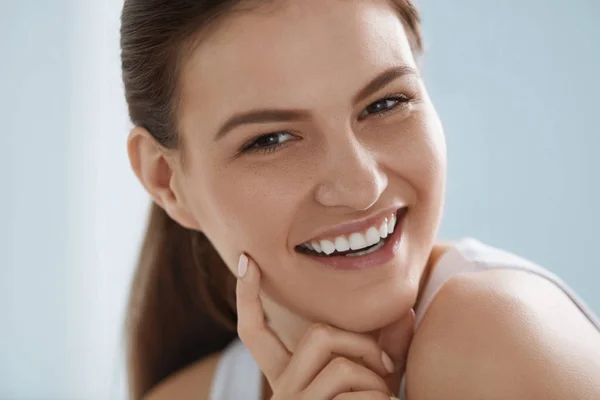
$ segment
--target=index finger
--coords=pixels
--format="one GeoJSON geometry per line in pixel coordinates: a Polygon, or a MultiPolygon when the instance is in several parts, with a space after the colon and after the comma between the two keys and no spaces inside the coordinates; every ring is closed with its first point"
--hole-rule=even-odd
{"type": "Polygon", "coordinates": [[[256,263],[243,253],[239,260],[238,270],[239,274],[236,286],[236,300],[238,320],[238,334],[265,375],[270,384],[274,383],[284,370],[290,361],[291,355],[277,336],[266,323],[260,295],[260,271],[256,263]]]}

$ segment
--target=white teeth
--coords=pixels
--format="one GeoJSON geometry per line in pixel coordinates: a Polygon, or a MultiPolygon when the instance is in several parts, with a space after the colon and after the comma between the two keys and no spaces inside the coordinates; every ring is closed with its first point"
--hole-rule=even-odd
{"type": "Polygon", "coordinates": [[[368,229],[366,236],[367,245],[370,246],[375,244],[379,242],[381,238],[380,237],[379,232],[376,227],[372,227],[368,229]]]}
{"type": "Polygon", "coordinates": [[[353,253],[349,253],[344,256],[348,257],[357,257],[375,252],[383,247],[384,244],[383,240],[376,245],[366,250],[353,253]]]}
{"type": "Polygon", "coordinates": [[[320,244],[321,248],[321,251],[328,255],[332,254],[335,250],[335,246],[334,243],[328,240],[321,240],[320,244]]]}
{"type": "MultiPolygon", "coordinates": [[[[324,240],[308,242],[303,244],[304,247],[315,252],[330,255],[336,252],[345,252],[351,250],[356,251],[378,244],[373,248],[378,248],[385,242],[381,239],[384,239],[391,235],[394,231],[396,223],[396,215],[392,214],[382,222],[379,227],[370,227],[365,233],[352,233],[349,237],[345,236],[339,236],[332,240],[324,240]]],[[[353,256],[367,254],[371,249],[369,251],[352,253],[353,256]]]]}
{"type": "Polygon", "coordinates": [[[338,252],[342,252],[350,250],[350,246],[348,240],[345,238],[340,236],[335,239],[335,248],[338,252]]]}
{"type": "Polygon", "coordinates": [[[358,250],[363,248],[368,247],[367,242],[363,235],[359,233],[354,233],[350,235],[349,242],[350,248],[353,250],[358,250]]]}
{"type": "Polygon", "coordinates": [[[388,221],[387,226],[388,230],[388,234],[392,234],[394,231],[395,226],[396,222],[396,217],[394,213],[388,221]]]}
{"type": "Polygon", "coordinates": [[[379,234],[381,238],[386,238],[388,235],[388,228],[387,219],[384,221],[379,229],[379,234]]]}

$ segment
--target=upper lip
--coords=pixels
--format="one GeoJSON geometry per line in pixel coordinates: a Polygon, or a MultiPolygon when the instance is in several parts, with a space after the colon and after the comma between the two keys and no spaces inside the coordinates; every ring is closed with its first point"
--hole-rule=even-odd
{"type": "Polygon", "coordinates": [[[393,207],[390,207],[374,213],[367,217],[343,223],[330,228],[328,228],[318,231],[315,236],[308,240],[301,243],[308,243],[321,240],[334,238],[338,236],[347,235],[356,232],[362,232],[373,226],[377,227],[382,223],[384,219],[392,214],[396,214],[398,210],[399,210],[407,206],[406,205],[400,204],[393,207]]]}

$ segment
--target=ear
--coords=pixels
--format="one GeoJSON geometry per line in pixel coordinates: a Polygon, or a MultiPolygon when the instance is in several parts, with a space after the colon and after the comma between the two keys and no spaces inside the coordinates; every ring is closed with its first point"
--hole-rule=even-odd
{"type": "Polygon", "coordinates": [[[199,230],[199,227],[185,201],[183,194],[178,188],[175,177],[176,169],[180,166],[174,161],[177,157],[172,150],[167,149],[160,145],[148,131],[141,127],[136,127],[131,130],[128,139],[127,146],[130,163],[135,174],[141,183],[150,195],[155,203],[165,210],[169,216],[183,226],[189,229],[199,230]]]}

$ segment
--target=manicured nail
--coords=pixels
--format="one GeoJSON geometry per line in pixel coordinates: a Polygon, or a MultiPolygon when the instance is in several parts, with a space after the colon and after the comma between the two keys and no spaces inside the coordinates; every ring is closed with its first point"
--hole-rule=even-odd
{"type": "Polygon", "coordinates": [[[242,254],[239,259],[238,266],[238,277],[242,279],[245,275],[247,271],[248,267],[248,261],[249,263],[248,257],[244,254],[242,254]]]}
{"type": "Polygon", "coordinates": [[[382,351],[382,356],[381,356],[383,364],[387,371],[390,373],[394,372],[395,368],[392,359],[386,353],[382,351]]]}

